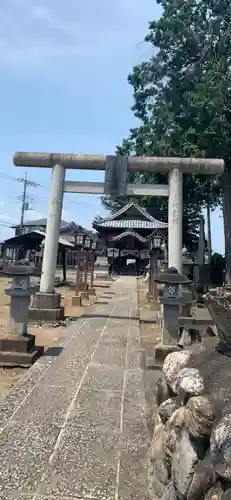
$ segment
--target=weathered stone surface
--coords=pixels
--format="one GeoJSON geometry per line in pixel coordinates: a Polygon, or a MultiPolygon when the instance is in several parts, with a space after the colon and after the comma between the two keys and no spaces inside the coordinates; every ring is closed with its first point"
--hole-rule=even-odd
{"type": "Polygon", "coordinates": [[[231,498],[231,488],[227,489],[222,495],[221,500],[230,500],[231,498]]]}
{"type": "Polygon", "coordinates": [[[190,398],[186,406],[186,426],[188,430],[190,435],[195,438],[201,438],[210,436],[211,431],[212,427],[216,414],[216,410],[214,405],[208,397],[202,396],[196,396],[190,398]]]}
{"type": "Polygon", "coordinates": [[[215,464],[215,470],[218,476],[226,480],[231,480],[231,464],[230,462],[228,463],[223,463],[215,464]]]}
{"type": "Polygon", "coordinates": [[[162,500],[177,500],[176,491],[173,485],[172,481],[170,481],[167,486],[165,486],[161,499],[162,500]]]}
{"type": "Polygon", "coordinates": [[[156,383],[156,402],[158,406],[164,402],[165,400],[169,399],[170,395],[169,389],[167,383],[167,382],[164,376],[163,376],[159,378],[156,383]]]}
{"type": "Polygon", "coordinates": [[[174,427],[170,428],[172,429],[168,428],[164,433],[164,447],[168,466],[171,467],[172,463],[172,458],[176,448],[176,442],[180,440],[181,436],[181,429],[174,427]]]}
{"type": "Polygon", "coordinates": [[[153,461],[154,461],[159,454],[163,454],[163,441],[164,431],[165,429],[163,423],[161,422],[162,423],[156,425],[154,431],[153,436],[150,447],[150,460],[153,461]]]}
{"type": "Polygon", "coordinates": [[[185,367],[186,367],[189,362],[191,357],[191,353],[189,351],[183,350],[185,351],[174,352],[168,355],[165,359],[163,366],[163,372],[169,385],[175,394],[177,392],[176,389],[177,376],[181,369],[185,367]]]}
{"type": "Polygon", "coordinates": [[[192,344],[192,340],[190,332],[190,329],[186,328],[183,328],[178,345],[181,347],[190,346],[192,344]]]}
{"type": "Polygon", "coordinates": [[[176,443],[176,447],[175,451],[173,455],[172,468],[172,476],[173,484],[177,492],[177,498],[180,500],[184,500],[191,484],[196,465],[199,459],[198,455],[197,450],[194,443],[190,439],[188,432],[184,431],[183,430],[181,439],[176,443]]]}
{"type": "Polygon", "coordinates": [[[182,408],[177,409],[172,415],[169,421],[169,429],[171,429],[173,427],[180,429],[182,429],[185,427],[187,411],[185,407],[180,407],[182,408]]]}
{"type": "Polygon", "coordinates": [[[159,498],[162,494],[164,488],[168,481],[168,472],[167,465],[166,456],[164,448],[164,426],[162,423],[156,425],[154,432],[153,437],[150,448],[150,459],[152,463],[153,474],[152,475],[152,485],[153,493],[159,498]]]}
{"type": "Polygon", "coordinates": [[[163,402],[159,407],[159,414],[163,422],[165,423],[170,419],[172,415],[179,407],[178,403],[177,402],[174,398],[169,398],[169,399],[163,402]]]}
{"type": "Polygon", "coordinates": [[[165,487],[168,482],[168,473],[167,468],[165,462],[163,458],[157,458],[155,462],[155,464],[153,464],[152,483],[152,487],[153,497],[158,499],[162,496],[165,487]]]}
{"type": "Polygon", "coordinates": [[[220,419],[218,423],[213,429],[210,440],[210,452],[212,460],[215,466],[215,469],[218,475],[226,480],[231,481],[231,415],[227,414],[226,416],[220,419]]]}
{"type": "Polygon", "coordinates": [[[199,500],[203,499],[206,492],[212,487],[216,480],[216,476],[215,471],[210,458],[209,454],[206,454],[205,458],[199,462],[196,466],[192,481],[187,496],[187,500],[199,500]]]}
{"type": "Polygon", "coordinates": [[[222,486],[219,480],[213,487],[209,489],[204,498],[204,500],[222,500],[223,491],[222,486]]]}
{"type": "Polygon", "coordinates": [[[215,404],[219,411],[224,415],[231,412],[231,353],[220,352],[219,347],[214,346],[214,338],[208,338],[207,348],[193,353],[192,358],[189,365],[199,369],[199,371],[204,381],[204,385],[205,389],[204,394],[210,395],[211,399],[215,404]]]}
{"type": "Polygon", "coordinates": [[[162,421],[159,415],[160,414],[156,411],[149,416],[147,420],[147,424],[148,428],[151,438],[153,437],[156,426],[159,426],[157,425],[162,424],[162,421]]]}
{"type": "Polygon", "coordinates": [[[212,326],[210,326],[210,325],[206,327],[202,335],[202,337],[217,337],[217,330],[215,326],[216,325],[212,326]]]}
{"type": "Polygon", "coordinates": [[[178,392],[183,391],[188,394],[193,395],[199,395],[203,393],[204,391],[204,383],[202,378],[198,370],[194,368],[183,368],[178,374],[177,380],[176,383],[176,391],[178,392]]]}

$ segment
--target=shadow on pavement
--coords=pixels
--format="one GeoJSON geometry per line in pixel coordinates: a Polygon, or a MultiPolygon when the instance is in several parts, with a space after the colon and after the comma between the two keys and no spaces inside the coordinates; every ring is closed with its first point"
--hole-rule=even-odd
{"type": "Polygon", "coordinates": [[[60,355],[65,347],[63,346],[53,346],[52,348],[52,346],[44,350],[44,356],[54,356],[56,357],[60,355]]]}

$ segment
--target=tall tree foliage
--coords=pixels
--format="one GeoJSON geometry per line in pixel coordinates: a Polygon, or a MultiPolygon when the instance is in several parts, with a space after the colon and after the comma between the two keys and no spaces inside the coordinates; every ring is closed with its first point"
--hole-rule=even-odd
{"type": "MultiPolygon", "coordinates": [[[[127,81],[133,86],[134,102],[133,110],[141,125],[131,130],[130,135],[117,150],[118,154],[129,154],[157,156],[200,156],[224,158],[226,166],[225,174],[221,180],[201,177],[184,176],[184,208],[186,218],[208,204],[212,206],[222,204],[224,211],[225,239],[227,270],[227,279],[231,280],[231,109],[231,3],[227,0],[162,0],[158,2],[164,8],[160,20],[151,22],[146,40],[154,47],[154,56],[134,68],[127,81]]],[[[150,179],[147,175],[143,182],[157,182],[160,176],[150,179]]]]}

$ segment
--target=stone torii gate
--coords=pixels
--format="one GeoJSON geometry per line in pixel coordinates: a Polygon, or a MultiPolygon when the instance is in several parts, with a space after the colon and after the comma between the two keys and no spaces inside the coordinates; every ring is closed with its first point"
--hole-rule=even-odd
{"type": "Polygon", "coordinates": [[[220,159],[140,157],[135,156],[130,157],[95,155],[62,154],[44,153],[16,152],[13,156],[14,166],[21,167],[52,168],[50,196],[48,207],[48,212],[40,291],[37,295],[37,308],[44,309],[56,310],[55,318],[59,318],[60,300],[59,294],[54,294],[54,286],[63,199],[64,192],[74,193],[123,195],[138,196],[142,195],[149,196],[163,196],[168,197],[168,266],[175,266],[180,273],[182,269],[182,221],[183,211],[182,188],[183,174],[206,175],[221,175],[224,170],[224,161],[220,159]],[[169,180],[168,185],[148,184],[127,184],[127,172],[148,172],[152,174],[161,173],[167,173],[169,180]],[[65,180],[66,169],[79,170],[105,171],[105,178],[104,183],[96,182],[79,182],[65,180]]]}

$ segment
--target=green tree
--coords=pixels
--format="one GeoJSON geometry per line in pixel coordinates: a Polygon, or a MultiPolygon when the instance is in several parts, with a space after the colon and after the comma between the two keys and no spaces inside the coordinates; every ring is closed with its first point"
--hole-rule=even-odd
{"type": "MultiPolygon", "coordinates": [[[[215,206],[222,203],[224,211],[225,243],[227,270],[227,279],[231,279],[231,170],[230,166],[231,156],[231,97],[230,93],[231,69],[231,3],[226,0],[160,0],[164,12],[159,20],[150,23],[146,41],[150,43],[155,50],[153,57],[134,68],[127,81],[133,86],[134,102],[133,110],[141,125],[130,130],[130,136],[118,149],[118,154],[129,154],[157,156],[192,156],[221,157],[225,159],[226,169],[223,178],[218,183],[215,179],[200,177],[184,176],[184,201],[185,217],[190,217],[190,210],[199,212],[205,205],[215,206]]],[[[158,182],[159,176],[146,178],[144,182],[158,182]]]]}

